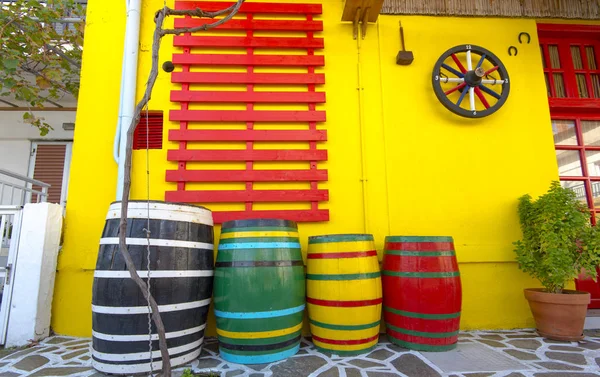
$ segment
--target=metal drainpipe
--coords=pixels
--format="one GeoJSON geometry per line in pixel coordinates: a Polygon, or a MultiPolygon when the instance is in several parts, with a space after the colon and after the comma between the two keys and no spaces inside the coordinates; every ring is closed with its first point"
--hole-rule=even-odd
{"type": "Polygon", "coordinates": [[[364,233],[368,233],[368,225],[367,221],[368,215],[368,204],[367,200],[368,196],[368,187],[367,189],[368,180],[364,135],[365,135],[364,128],[364,88],[362,84],[361,52],[362,28],[358,27],[357,44],[357,86],[358,98],[359,120],[359,129],[361,161],[361,176],[360,180],[362,184],[363,200],[363,211],[364,233]]]}
{"type": "Polygon", "coordinates": [[[126,152],[127,132],[132,120],[134,114],[137,78],[138,51],[139,45],[140,26],[141,0],[129,0],[127,11],[127,15],[125,41],[124,53],[123,57],[122,90],[120,94],[121,102],[121,110],[119,116],[119,121],[120,125],[117,130],[120,134],[119,142],[118,173],[116,196],[116,200],[121,201],[123,194],[124,164],[126,152]]]}

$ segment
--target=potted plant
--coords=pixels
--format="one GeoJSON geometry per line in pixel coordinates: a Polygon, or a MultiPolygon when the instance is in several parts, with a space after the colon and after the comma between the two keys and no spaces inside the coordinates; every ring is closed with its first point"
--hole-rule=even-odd
{"type": "Polygon", "coordinates": [[[561,187],[560,182],[553,182],[548,192],[534,201],[530,195],[525,195],[519,198],[518,212],[524,239],[514,243],[519,268],[540,281],[544,288],[539,289],[535,288],[525,289],[525,296],[528,301],[536,323],[537,331],[541,336],[556,340],[573,341],[581,340],[587,307],[590,302],[590,293],[565,289],[566,284],[576,278],[582,273],[596,280],[596,267],[600,262],[600,230],[590,224],[590,213],[586,205],[579,201],[572,190],[561,187]]]}

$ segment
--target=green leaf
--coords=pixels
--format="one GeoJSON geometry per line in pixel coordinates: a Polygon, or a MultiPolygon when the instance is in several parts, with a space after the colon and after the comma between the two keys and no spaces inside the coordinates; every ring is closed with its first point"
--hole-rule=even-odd
{"type": "Polygon", "coordinates": [[[19,63],[20,62],[16,59],[3,59],[3,61],[2,61],[5,68],[10,70],[14,70],[18,67],[19,63]]]}

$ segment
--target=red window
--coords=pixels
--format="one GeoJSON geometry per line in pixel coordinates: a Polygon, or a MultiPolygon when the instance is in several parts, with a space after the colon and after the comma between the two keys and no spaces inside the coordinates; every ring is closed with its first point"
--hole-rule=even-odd
{"type": "Polygon", "coordinates": [[[552,119],[552,126],[560,178],[563,186],[573,189],[579,198],[587,204],[591,212],[592,223],[596,224],[596,219],[600,217],[600,26],[545,24],[539,24],[538,27],[542,57],[552,119]]]}
{"type": "MultiPolygon", "coordinates": [[[[587,204],[591,214],[591,221],[595,226],[600,220],[600,26],[552,24],[539,24],[538,29],[552,122],[552,126],[561,186],[572,189],[576,194],[578,199],[587,204]]],[[[592,279],[576,279],[576,289],[591,292],[592,300],[589,308],[600,308],[600,281],[596,284],[592,279]]]]}

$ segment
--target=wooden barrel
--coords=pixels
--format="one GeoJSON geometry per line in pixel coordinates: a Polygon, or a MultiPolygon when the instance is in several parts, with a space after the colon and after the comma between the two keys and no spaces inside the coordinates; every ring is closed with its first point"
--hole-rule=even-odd
{"type": "MultiPolygon", "coordinates": [[[[159,307],[166,331],[167,343],[173,367],[184,364],[198,357],[201,351],[212,290],[214,269],[213,248],[213,220],[211,211],[201,207],[160,202],[150,202],[150,210],[146,201],[130,201],[128,209],[127,246],[140,276],[146,282],[149,274],[151,279],[151,292],[159,307]],[[145,229],[150,229],[150,274],[147,267],[147,235],[145,229]]],[[[150,370],[148,311],[147,303],[139,288],[131,279],[118,247],[118,240],[121,202],[115,202],[110,206],[101,239],[93,285],[92,308],[92,366],[102,372],[114,374],[146,373],[150,370]]],[[[162,366],[156,330],[152,322],[152,364],[154,370],[160,370],[162,366]]]]}
{"type": "Polygon", "coordinates": [[[401,236],[399,237],[386,237],[383,267],[383,308],[388,337],[391,342],[409,349],[425,351],[445,351],[455,348],[458,340],[462,294],[460,276],[452,237],[429,237],[401,236]]]}
{"type": "Polygon", "coordinates": [[[242,364],[262,364],[284,359],[297,353],[300,341],[305,300],[305,285],[304,268],[296,223],[287,220],[267,219],[227,221],[222,226],[215,269],[214,303],[220,354],[227,361],[242,364]]]}
{"type": "Polygon", "coordinates": [[[310,237],[307,256],[307,297],[308,311],[313,342],[319,350],[340,355],[354,355],[367,352],[375,347],[378,341],[381,315],[382,289],[379,265],[372,234],[346,234],[310,237]]]}

